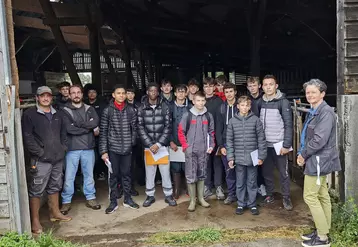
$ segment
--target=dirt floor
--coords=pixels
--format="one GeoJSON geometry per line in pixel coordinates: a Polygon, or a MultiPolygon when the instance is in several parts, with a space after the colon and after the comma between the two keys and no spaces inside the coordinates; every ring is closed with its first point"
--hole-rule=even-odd
{"type": "MultiPolygon", "coordinates": [[[[212,227],[222,229],[251,229],[259,227],[266,228],[289,226],[306,226],[311,224],[310,219],[309,211],[302,198],[302,189],[293,183],[291,187],[294,210],[289,212],[283,209],[281,197],[277,192],[275,195],[276,201],[271,206],[259,207],[261,215],[257,216],[252,216],[248,210],[244,215],[239,216],[235,214],[236,204],[229,205],[224,205],[222,201],[218,201],[214,199],[209,200],[212,208],[206,209],[199,206],[194,213],[188,213],[187,208],[189,198],[185,195],[178,199],[178,207],[169,207],[164,201],[164,196],[161,187],[157,185],[156,196],[156,201],[150,208],[145,208],[141,206],[145,198],[144,187],[137,187],[141,195],[133,198],[141,207],[137,210],[130,209],[122,207],[123,199],[119,200],[119,209],[114,213],[110,215],[106,215],[104,211],[108,204],[108,188],[105,181],[97,181],[97,196],[99,201],[102,206],[101,210],[94,211],[85,206],[85,200],[83,196],[79,194],[75,196],[72,204],[72,208],[69,214],[73,217],[72,221],[67,223],[53,224],[48,220],[46,209],[42,209],[42,223],[46,229],[53,229],[54,234],[59,237],[63,237],[77,241],[89,243],[93,246],[135,246],[138,240],[145,238],[151,233],[181,231],[197,229],[203,227],[212,227]]],[[[281,239],[272,241],[279,241],[272,245],[266,240],[260,245],[254,245],[259,242],[231,246],[246,246],[250,247],[263,246],[280,246],[281,239]]],[[[295,247],[297,243],[291,242],[290,247],[295,247]]],[[[284,244],[282,246],[289,246],[284,244]]]]}

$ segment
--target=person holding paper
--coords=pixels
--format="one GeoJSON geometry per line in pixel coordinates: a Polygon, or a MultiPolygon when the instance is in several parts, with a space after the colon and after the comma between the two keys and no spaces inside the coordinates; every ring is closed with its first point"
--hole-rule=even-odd
{"type": "Polygon", "coordinates": [[[122,85],[115,85],[112,95],[113,98],[104,110],[102,115],[100,128],[99,151],[103,160],[107,165],[111,163],[113,173],[109,173],[109,191],[110,203],[105,212],[106,214],[110,214],[118,209],[117,196],[116,194],[118,182],[121,182],[124,193],[124,201],[123,206],[128,208],[137,209],[139,208],[138,204],[133,201],[131,195],[131,190],[132,186],[131,179],[131,162],[133,146],[135,145],[137,135],[137,112],[135,108],[127,103],[126,102],[126,88],[122,85]]]}
{"type": "Polygon", "coordinates": [[[341,166],[336,143],[336,115],[334,111],[324,100],[327,88],[326,84],[322,81],[318,79],[312,79],[303,85],[306,95],[307,101],[311,104],[311,108],[306,118],[302,132],[301,139],[301,144],[297,158],[297,163],[301,166],[305,165],[304,174],[304,189],[303,196],[306,203],[309,207],[315,224],[316,229],[311,233],[302,235],[303,242],[302,245],[307,247],[312,246],[330,246],[330,242],[328,236],[331,225],[331,203],[327,185],[327,175],[341,170],[341,166]]]}
{"type": "MultiPolygon", "coordinates": [[[[143,104],[138,109],[138,133],[144,147],[149,149],[154,155],[162,147],[167,147],[169,144],[172,124],[171,123],[170,108],[166,101],[159,97],[159,87],[155,84],[149,84],[147,88],[147,97],[143,98],[143,104]]],[[[146,191],[147,197],[143,204],[143,207],[150,207],[155,201],[155,177],[158,166],[163,180],[162,181],[163,191],[165,195],[165,202],[169,204],[169,206],[176,206],[177,204],[172,195],[173,193],[170,172],[170,166],[168,161],[168,164],[153,165],[147,164],[147,160],[145,160],[146,180],[146,191]]]]}
{"type": "MultiPolygon", "coordinates": [[[[186,85],[182,84],[176,86],[174,94],[175,94],[176,98],[170,105],[173,122],[172,123],[172,131],[170,143],[170,147],[174,152],[178,152],[181,145],[178,138],[178,127],[184,113],[188,111],[192,106],[186,97],[187,89],[186,85]]],[[[180,195],[181,177],[181,172],[185,172],[185,162],[180,162],[170,161],[170,167],[173,175],[174,185],[174,192],[173,194],[175,199],[178,199],[180,195]]]]}
{"type": "Polygon", "coordinates": [[[262,170],[265,181],[267,195],[264,201],[264,204],[273,203],[274,199],[273,195],[274,189],[274,168],[276,167],[280,174],[281,191],[283,198],[283,205],[286,210],[292,210],[293,206],[290,197],[290,180],[288,168],[288,154],[292,146],[293,130],[293,117],[290,102],[286,99],[284,94],[279,90],[276,78],[272,75],[266,75],[263,80],[262,86],[264,93],[263,97],[258,101],[258,109],[260,113],[260,119],[263,125],[268,148],[267,153],[267,158],[262,166],[262,170]],[[275,153],[274,144],[283,141],[283,146],[278,155],[275,153]]]}
{"type": "Polygon", "coordinates": [[[206,101],[203,92],[197,92],[194,97],[193,101],[194,105],[189,112],[184,113],[178,128],[178,137],[184,152],[185,152],[185,172],[190,200],[188,211],[191,212],[195,211],[196,203],[196,191],[199,204],[204,207],[210,207],[210,204],[207,203],[204,198],[204,182],[206,178],[206,168],[208,160],[208,156],[213,152],[215,146],[214,119],[211,113],[207,112],[205,105],[206,101]]]}
{"type": "Polygon", "coordinates": [[[222,103],[221,108],[220,106],[219,111],[216,115],[215,130],[217,144],[219,149],[220,149],[222,162],[224,166],[226,173],[226,180],[228,192],[227,198],[224,200],[224,204],[228,205],[233,203],[233,202],[237,201],[236,194],[236,177],[235,170],[229,169],[227,157],[226,142],[226,138],[227,126],[230,119],[234,117],[234,115],[238,112],[236,95],[237,93],[235,84],[230,83],[226,83],[223,90],[226,97],[226,101],[222,103]]]}
{"type": "Polygon", "coordinates": [[[244,213],[244,208],[248,207],[253,215],[259,215],[259,211],[256,204],[257,188],[257,165],[262,165],[267,155],[267,149],[264,131],[260,119],[251,112],[251,99],[247,96],[241,96],[238,100],[237,106],[239,111],[229,122],[227,128],[227,135],[226,139],[227,151],[227,158],[229,167],[236,170],[236,195],[238,199],[238,206],[236,210],[236,214],[241,215],[244,213]],[[257,164],[254,163],[250,153],[257,151],[258,149],[258,157],[257,164]]]}

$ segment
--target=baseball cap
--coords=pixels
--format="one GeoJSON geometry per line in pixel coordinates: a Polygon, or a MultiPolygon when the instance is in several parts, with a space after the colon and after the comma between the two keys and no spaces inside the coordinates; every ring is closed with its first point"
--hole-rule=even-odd
{"type": "Polygon", "coordinates": [[[38,88],[36,93],[37,95],[41,95],[45,93],[48,93],[52,95],[52,90],[47,86],[42,86],[38,88]]]}

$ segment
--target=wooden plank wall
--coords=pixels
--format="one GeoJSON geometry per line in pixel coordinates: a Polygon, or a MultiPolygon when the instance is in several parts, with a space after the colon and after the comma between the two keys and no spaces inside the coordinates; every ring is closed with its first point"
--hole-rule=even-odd
{"type": "Polygon", "coordinates": [[[6,156],[5,145],[4,138],[5,140],[3,124],[2,119],[3,121],[1,110],[0,112],[0,233],[8,230],[11,229],[10,220],[9,199],[8,188],[8,184],[6,165],[6,156]]]}

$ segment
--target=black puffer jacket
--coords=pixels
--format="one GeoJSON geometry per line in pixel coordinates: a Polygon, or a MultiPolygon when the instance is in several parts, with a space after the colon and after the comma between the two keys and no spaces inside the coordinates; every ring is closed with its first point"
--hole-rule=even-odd
{"type": "Polygon", "coordinates": [[[250,153],[258,149],[258,155],[259,159],[264,160],[267,155],[267,150],[265,136],[261,121],[254,113],[250,112],[245,118],[238,113],[229,121],[227,128],[227,160],[234,160],[236,164],[243,165],[253,165],[250,153]]]}
{"type": "Polygon", "coordinates": [[[104,110],[101,119],[100,129],[99,144],[99,151],[101,155],[110,151],[120,155],[124,155],[132,153],[132,146],[134,146],[136,141],[137,125],[137,111],[130,105],[126,103],[122,111],[118,109],[114,106],[114,102],[112,99],[109,104],[104,110]]]}
{"type": "Polygon", "coordinates": [[[160,98],[158,98],[157,105],[153,108],[149,103],[148,98],[146,98],[143,103],[138,110],[138,132],[142,142],[144,146],[148,148],[157,143],[161,144],[163,146],[168,146],[171,134],[171,121],[169,105],[160,98]]]}

